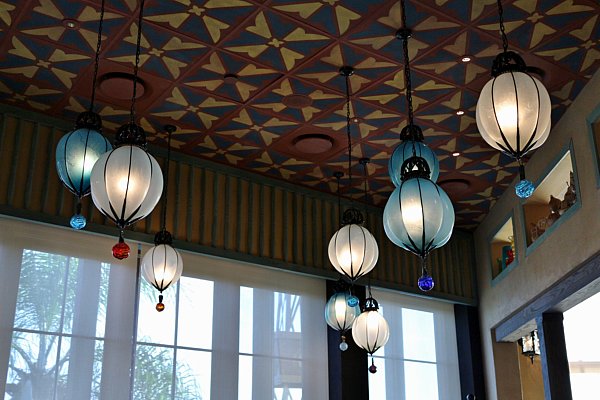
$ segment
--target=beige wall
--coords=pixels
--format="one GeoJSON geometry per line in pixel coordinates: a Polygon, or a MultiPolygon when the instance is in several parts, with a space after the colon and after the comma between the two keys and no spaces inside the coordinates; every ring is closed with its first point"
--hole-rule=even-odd
{"type": "Polygon", "coordinates": [[[526,166],[526,172],[529,179],[537,183],[549,169],[549,164],[558,159],[568,147],[571,139],[578,177],[581,207],[559,225],[527,256],[521,205],[512,187],[501,197],[475,232],[475,240],[483,350],[487,391],[489,400],[512,400],[520,398],[517,385],[510,385],[512,392],[496,390],[507,386],[502,381],[504,375],[495,370],[499,361],[494,359],[492,328],[530,301],[600,249],[600,240],[596,240],[600,227],[600,192],[598,188],[595,155],[589,133],[589,124],[587,120],[600,107],[600,72],[597,72],[553,129],[547,142],[533,156],[526,166]],[[518,265],[501,280],[492,285],[490,261],[489,239],[511,213],[514,217],[518,265]]]}

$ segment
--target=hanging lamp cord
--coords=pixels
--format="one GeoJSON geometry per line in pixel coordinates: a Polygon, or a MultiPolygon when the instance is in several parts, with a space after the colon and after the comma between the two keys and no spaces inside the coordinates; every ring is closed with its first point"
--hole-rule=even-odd
{"type": "Polygon", "coordinates": [[[352,171],[351,167],[352,157],[352,150],[351,131],[350,102],[350,91],[349,74],[345,74],[346,96],[346,118],[347,126],[346,126],[348,145],[348,168],[349,180],[350,200],[352,201],[351,191],[352,189],[352,171]]]}
{"type": "Polygon", "coordinates": [[[164,202],[162,212],[162,230],[166,232],[166,215],[168,202],[168,198],[167,194],[168,190],[169,172],[170,163],[171,155],[171,141],[172,133],[174,129],[167,129],[168,134],[168,138],[167,143],[168,143],[166,164],[165,167],[165,178],[163,188],[163,192],[164,202]]]}
{"type": "Polygon", "coordinates": [[[96,89],[97,83],[97,79],[99,67],[99,60],[101,48],[102,40],[103,23],[104,19],[105,9],[105,0],[102,0],[101,4],[99,26],[98,31],[97,44],[96,48],[94,69],[93,76],[93,80],[91,97],[89,109],[90,112],[93,112],[94,108],[96,89]]]}
{"type": "Polygon", "coordinates": [[[406,17],[406,13],[405,0],[400,0],[401,7],[402,21],[402,28],[406,34],[402,37],[403,47],[403,53],[405,62],[404,65],[404,71],[406,94],[408,113],[408,125],[414,125],[414,115],[412,99],[412,86],[411,79],[410,60],[408,47],[408,43],[409,37],[407,24],[406,17]]]}
{"type": "Polygon", "coordinates": [[[367,223],[368,215],[367,203],[368,205],[368,172],[367,165],[370,161],[366,158],[361,160],[362,165],[363,163],[364,179],[364,204],[365,202],[364,209],[364,225],[368,224],[367,223]]]}
{"type": "Polygon", "coordinates": [[[141,0],[139,13],[138,20],[138,27],[135,58],[133,81],[132,99],[131,103],[130,114],[131,123],[134,124],[135,122],[135,108],[137,93],[138,72],[139,70],[141,48],[142,28],[143,17],[143,13],[145,2],[145,0],[141,0]]]}
{"type": "Polygon", "coordinates": [[[498,7],[499,19],[499,23],[500,31],[502,39],[503,47],[503,51],[504,53],[508,52],[508,41],[505,29],[504,22],[504,12],[502,4],[502,0],[498,0],[497,3],[498,7]]]}
{"type": "Polygon", "coordinates": [[[341,226],[342,220],[341,196],[340,187],[340,180],[343,175],[343,174],[339,172],[335,174],[335,176],[337,180],[337,190],[338,210],[338,225],[341,226]]]}

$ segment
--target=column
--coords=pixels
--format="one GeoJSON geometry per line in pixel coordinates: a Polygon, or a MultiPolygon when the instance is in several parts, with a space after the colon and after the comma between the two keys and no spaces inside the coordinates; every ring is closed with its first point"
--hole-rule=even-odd
{"type": "MultiPolygon", "coordinates": [[[[339,347],[340,339],[340,333],[328,327],[329,382],[329,387],[330,391],[329,400],[365,400],[369,398],[368,381],[368,360],[367,353],[356,345],[353,340],[350,333],[345,336],[349,347],[345,352],[340,351],[339,347]]],[[[365,288],[355,286],[353,292],[360,300],[364,305],[365,293],[365,288]]],[[[335,281],[327,281],[327,300],[334,293],[335,281]]]]}
{"type": "Polygon", "coordinates": [[[538,333],[540,341],[542,368],[542,373],[544,381],[545,400],[572,400],[569,367],[563,325],[563,314],[559,312],[555,313],[544,313],[541,317],[537,317],[538,333]]]}

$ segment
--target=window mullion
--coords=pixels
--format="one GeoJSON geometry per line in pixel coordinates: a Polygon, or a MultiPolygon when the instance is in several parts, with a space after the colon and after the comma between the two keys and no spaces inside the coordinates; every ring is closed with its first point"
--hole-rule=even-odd
{"type": "Polygon", "coordinates": [[[2,259],[2,263],[0,263],[0,293],[2,293],[2,299],[0,317],[0,393],[5,394],[12,340],[12,331],[14,323],[19,284],[22,262],[23,248],[10,242],[4,242],[0,247],[0,259],[2,259]]]}
{"type": "Polygon", "coordinates": [[[107,303],[104,350],[102,368],[101,399],[131,399],[133,394],[133,371],[132,367],[134,363],[135,342],[137,338],[137,311],[139,291],[139,273],[134,260],[128,260],[121,263],[115,263],[111,265],[109,276],[109,286],[107,303]]]}
{"type": "Polygon", "coordinates": [[[56,400],[58,395],[57,391],[58,389],[58,379],[60,366],[60,362],[62,349],[62,334],[64,330],[64,322],[65,316],[66,302],[69,280],[69,275],[71,267],[72,261],[72,257],[67,257],[67,259],[64,277],[63,288],[61,315],[58,332],[57,340],[58,340],[56,360],[55,367],[54,384],[53,399],[56,400]]]}
{"type": "Polygon", "coordinates": [[[239,357],[240,287],[238,283],[220,281],[216,280],[214,284],[214,304],[219,306],[214,308],[213,315],[212,353],[211,362],[211,399],[234,399],[238,398],[239,357]]]}
{"type": "Polygon", "coordinates": [[[177,354],[179,319],[179,310],[181,287],[181,281],[179,281],[176,286],[175,316],[175,325],[173,357],[172,375],[171,398],[175,399],[176,392],[177,376],[177,354]]]}
{"type": "Polygon", "coordinates": [[[70,346],[67,391],[67,399],[77,399],[89,395],[92,385],[94,362],[94,356],[96,344],[96,329],[99,307],[102,266],[100,262],[91,260],[80,260],[78,270],[74,303],[72,335],[70,335],[70,346]]]}
{"type": "MultiPolygon", "coordinates": [[[[253,307],[253,354],[265,354],[269,355],[273,353],[273,343],[275,326],[274,303],[274,295],[272,291],[254,288],[253,307]]],[[[252,392],[252,399],[268,399],[273,398],[274,388],[273,365],[273,360],[272,356],[264,357],[253,357],[252,392]]]]}

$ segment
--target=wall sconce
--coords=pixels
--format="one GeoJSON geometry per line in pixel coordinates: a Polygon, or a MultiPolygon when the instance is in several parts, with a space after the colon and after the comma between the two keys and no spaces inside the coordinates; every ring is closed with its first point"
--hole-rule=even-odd
{"type": "Polygon", "coordinates": [[[540,345],[537,330],[533,330],[530,334],[519,339],[519,343],[521,347],[522,354],[530,358],[533,365],[535,356],[540,356],[540,345]]]}

